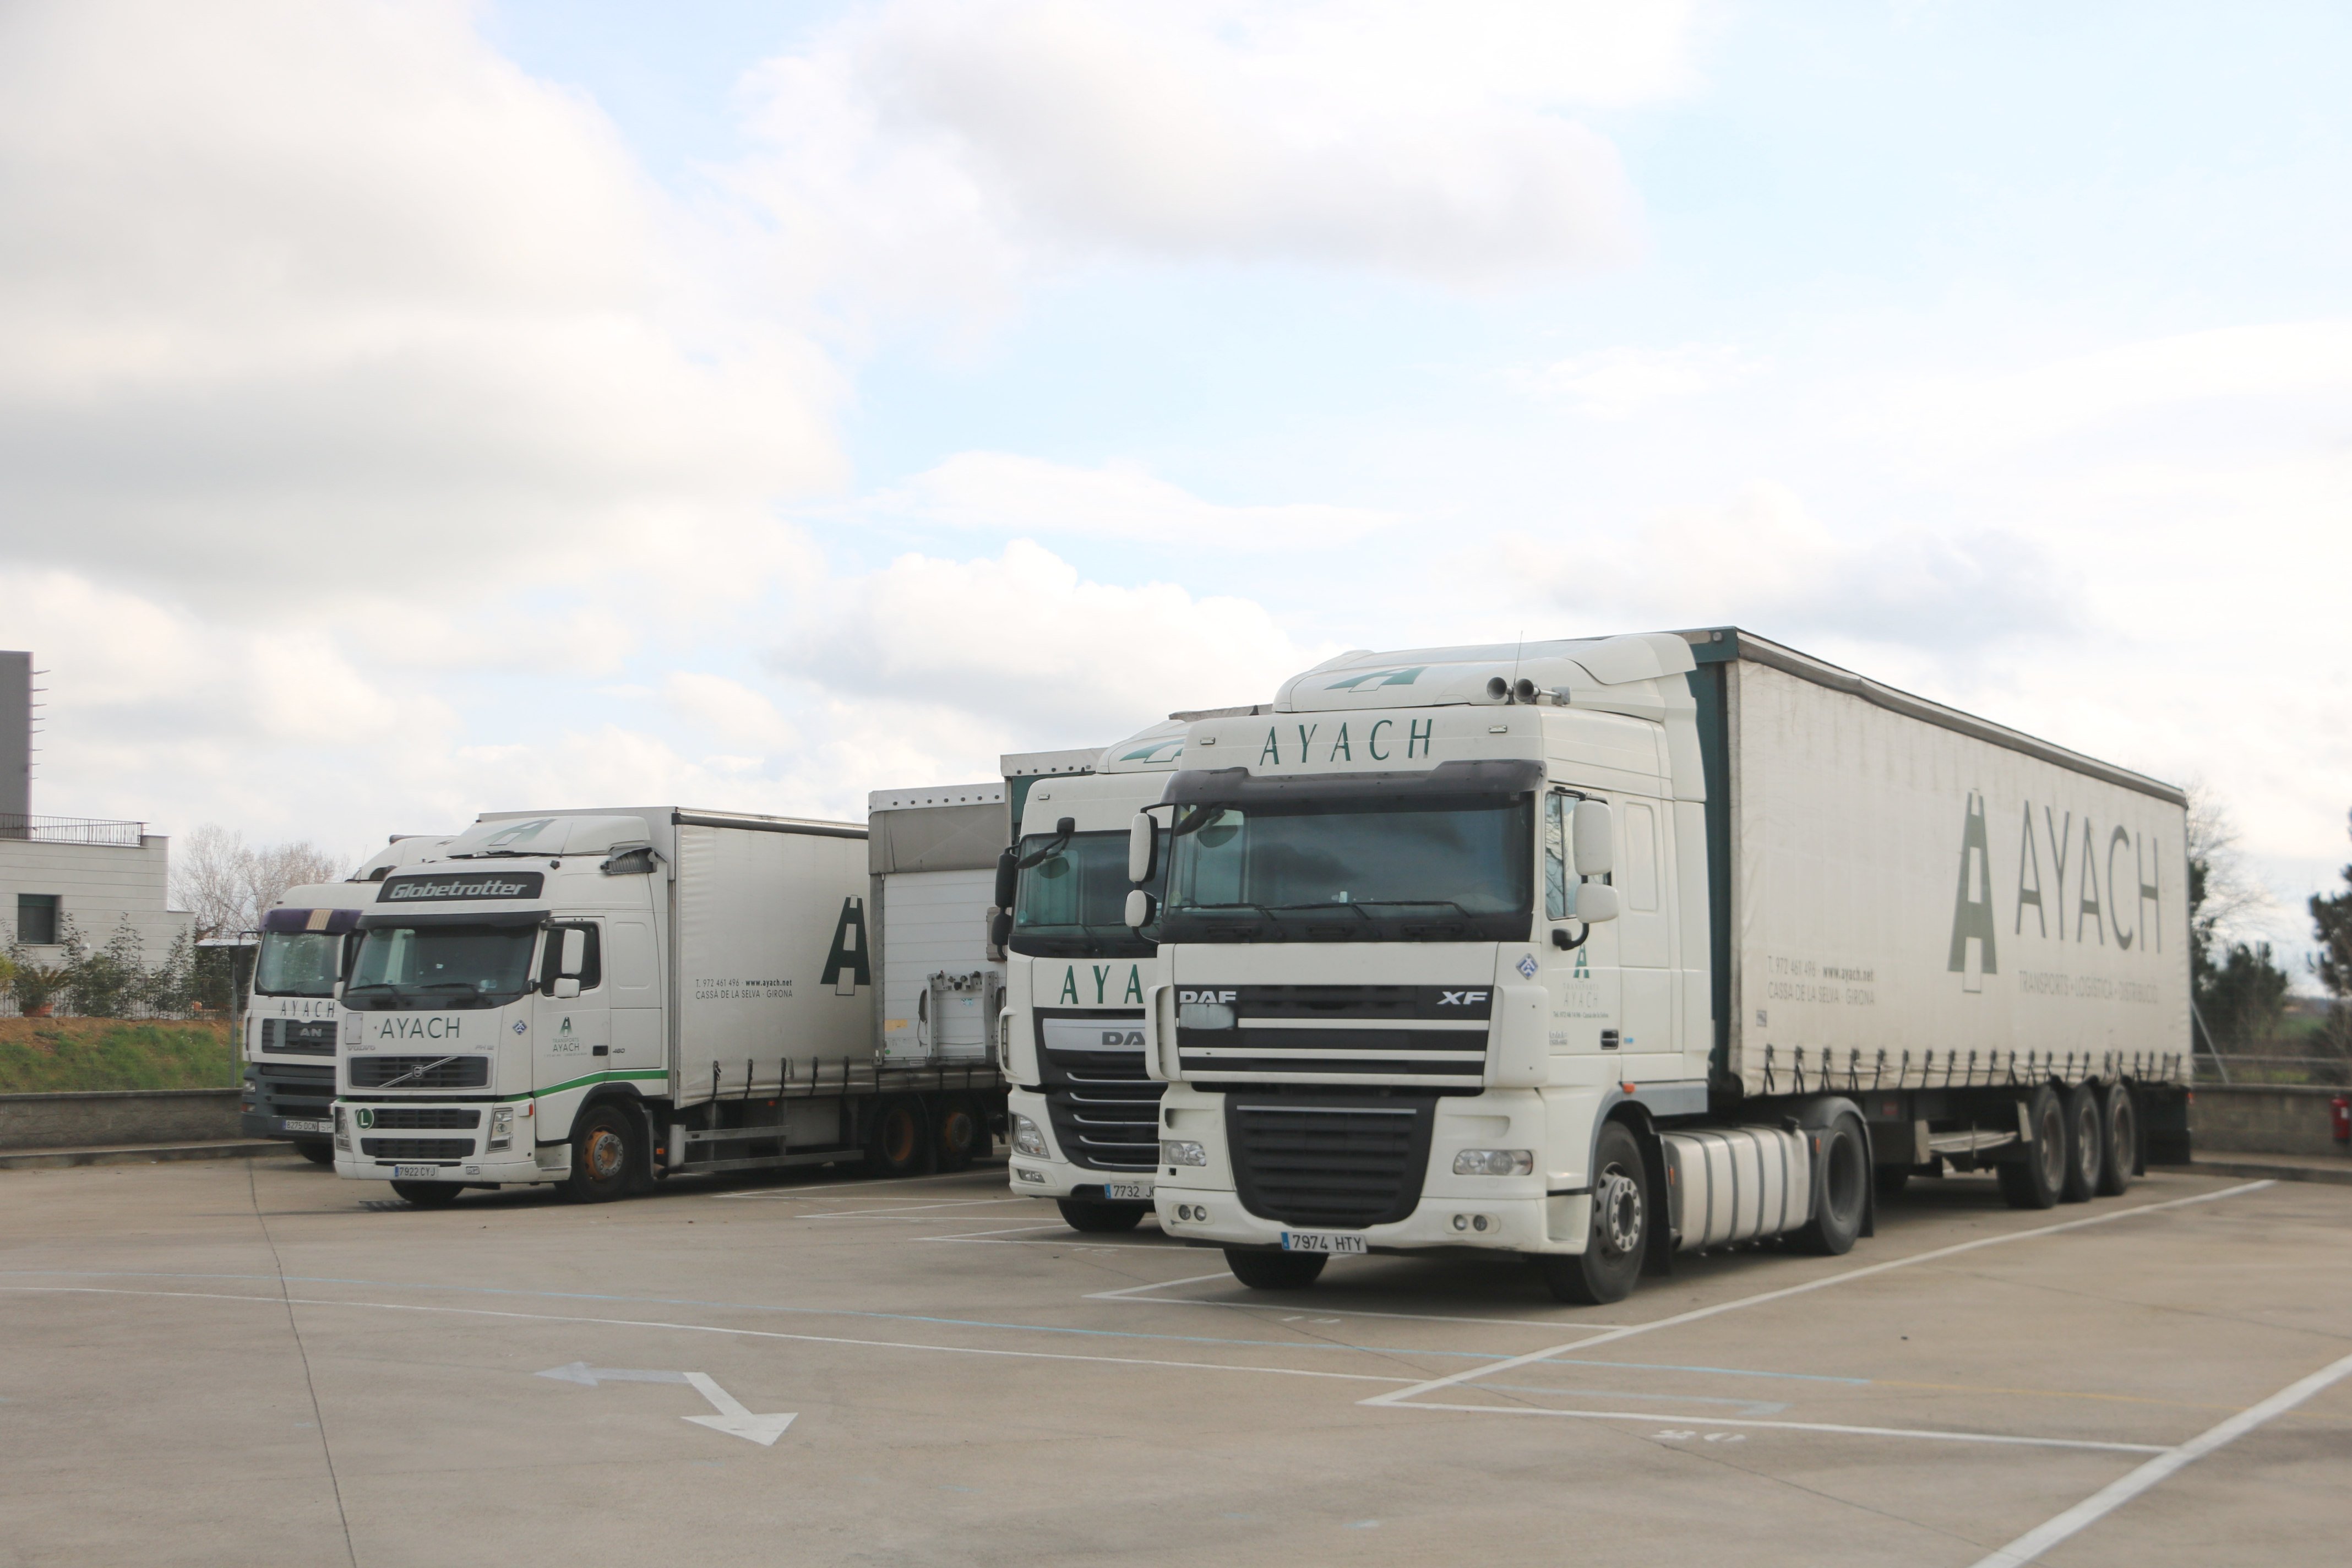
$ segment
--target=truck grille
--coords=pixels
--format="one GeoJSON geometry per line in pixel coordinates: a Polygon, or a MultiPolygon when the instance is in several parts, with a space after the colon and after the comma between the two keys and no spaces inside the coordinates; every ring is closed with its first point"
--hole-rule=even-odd
{"type": "Polygon", "coordinates": [[[471,1130],[479,1126],[481,1112],[478,1109],[419,1106],[384,1106],[367,1108],[373,1127],[382,1130],[471,1130]]]}
{"type": "Polygon", "coordinates": [[[331,1019],[302,1020],[272,1018],[261,1020],[259,1048],[264,1052],[331,1057],[335,1050],[335,1025],[331,1019]]]}
{"type": "Polygon", "coordinates": [[[427,1056],[356,1056],[351,1058],[351,1086],[354,1089],[383,1088],[400,1079],[397,1088],[404,1089],[485,1088],[488,1083],[489,1059],[484,1056],[441,1058],[427,1056]]]}
{"type": "Polygon", "coordinates": [[[1244,1083],[1309,1083],[1334,1079],[1420,1087],[1481,1088],[1493,993],[1488,986],[1339,985],[1247,985],[1211,990],[1184,987],[1179,994],[1231,996],[1235,1026],[1221,1029],[1178,1026],[1180,1063],[1187,1079],[1244,1083]]]}
{"type": "Polygon", "coordinates": [[[263,1115],[322,1120],[328,1116],[335,1092],[333,1068],[276,1062],[256,1063],[257,1110],[263,1115]]]}
{"type": "Polygon", "coordinates": [[[1127,1173],[1150,1172],[1158,1162],[1158,1103],[1166,1087],[1147,1076],[1140,1044],[1139,1013],[1094,1014],[1082,1016],[1039,1016],[1041,1074],[1056,1146],[1068,1160],[1083,1168],[1127,1173]]]}
{"type": "Polygon", "coordinates": [[[383,1160],[460,1161],[473,1154],[473,1141],[468,1139],[398,1138],[371,1138],[361,1139],[362,1153],[383,1160]]]}
{"type": "Polygon", "coordinates": [[[1297,1226],[1360,1228],[1403,1220],[1412,1213],[1421,1195],[1433,1125],[1434,1096],[1340,1101],[1325,1097],[1253,1100],[1236,1095],[1227,1100],[1227,1131],[1238,1197],[1249,1212],[1260,1217],[1297,1226]]]}

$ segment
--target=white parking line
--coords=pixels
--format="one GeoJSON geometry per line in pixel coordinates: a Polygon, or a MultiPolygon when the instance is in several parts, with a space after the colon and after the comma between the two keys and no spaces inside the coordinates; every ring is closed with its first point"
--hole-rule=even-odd
{"type": "Polygon", "coordinates": [[[1542,1361],[1570,1351],[1588,1351],[1602,1344],[1709,1318],[1990,1247],[2040,1237],[2262,1190],[2276,1184],[2264,1180],[2156,1204],[2143,1205],[2053,1225],[1964,1242],[1698,1309],[1657,1321],[1610,1330],[1589,1339],[1563,1343],[1479,1368],[1469,1369],[1360,1402],[1367,1405],[1405,1408],[1421,1395],[1542,1361]]]}
{"type": "Polygon", "coordinates": [[[245,1302],[282,1309],[287,1304],[475,1317],[541,1322],[645,1329],[801,1342],[1017,1359],[1045,1360],[1391,1384],[1411,1382],[1408,1378],[1314,1370],[960,1346],[809,1334],[659,1321],[626,1320],[406,1303],[186,1291],[138,1290],[116,1288],[5,1286],[0,1291],[23,1294],[63,1294],[161,1298],[245,1302]]]}
{"type": "Polygon", "coordinates": [[[1417,1402],[1411,1408],[1470,1413],[1647,1422],[1652,1425],[1682,1423],[1695,1426],[1758,1427],[1853,1435],[2001,1445],[2154,1454],[2169,1453],[2160,1446],[1933,1429],[1915,1429],[1717,1416],[1680,1412],[1621,1412],[1417,1402]]]}
{"type": "Polygon", "coordinates": [[[2352,1355],[2347,1355],[2276,1393],[2180,1445],[2168,1449],[2094,1495],[1979,1561],[1973,1568],[2020,1568],[2201,1457],[2214,1451],[2307,1400],[2352,1373],[2352,1355]]]}
{"type": "MultiPolygon", "coordinates": [[[[1081,1300],[1118,1301],[1135,1304],[1263,1311],[1285,1310],[1292,1304],[1255,1301],[1216,1301],[1181,1298],[1162,1298],[1141,1294],[1192,1283],[1233,1279],[1228,1270],[1216,1273],[1087,1294],[1081,1300]]],[[[1307,1315],[1324,1317],[1356,1317],[1423,1321],[1457,1322],[1478,1326],[1526,1326],[1555,1330],[1586,1330],[1598,1332],[1622,1326],[1613,1324],[1564,1322],[1558,1320],[1532,1320],[1466,1315],[1393,1312],[1316,1305],[1307,1315]]]]}

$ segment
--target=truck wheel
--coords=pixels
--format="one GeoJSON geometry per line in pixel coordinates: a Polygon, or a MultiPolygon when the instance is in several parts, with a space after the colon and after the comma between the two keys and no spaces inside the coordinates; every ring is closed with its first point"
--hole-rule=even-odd
{"type": "Polygon", "coordinates": [[[887,1102],[874,1122],[863,1165],[865,1173],[875,1176],[902,1176],[919,1173],[926,1154],[925,1122],[920,1103],[914,1099],[902,1097],[887,1102]]]}
{"type": "Polygon", "coordinates": [[[1623,1300],[1633,1289],[1640,1275],[1648,1238],[1650,1204],[1644,1163],[1638,1142],[1623,1122],[1610,1122],[1601,1131],[1596,1152],[1592,1195],[1593,1209],[1585,1251],[1580,1255],[1544,1255],[1538,1263],[1549,1289],[1557,1300],[1573,1304],[1601,1305],[1623,1300]]]}
{"type": "Polygon", "coordinates": [[[2132,1184],[2134,1167],[2137,1160],[2137,1128],[2136,1109],[2130,1087],[2119,1080],[2105,1087],[2100,1097],[2103,1130],[2105,1133],[2105,1161],[2097,1188],[2099,1195],[2121,1195],[2132,1184]]]}
{"type": "Polygon", "coordinates": [[[421,1208],[439,1208],[447,1206],[456,1201],[463,1189],[455,1183],[394,1181],[390,1184],[394,1194],[412,1205],[421,1208]]]}
{"type": "Polygon", "coordinates": [[[1246,1288],[1259,1290],[1295,1289],[1311,1287],[1328,1262],[1327,1255],[1225,1249],[1224,1256],[1230,1271],[1246,1288]]]}
{"type": "Polygon", "coordinates": [[[2087,1079],[2066,1090],[2063,1104],[2065,1163],[2060,1199],[2064,1203],[2087,1202],[2099,1189],[2103,1179],[2106,1134],[2095,1085],[2087,1079]]]}
{"type": "Polygon", "coordinates": [[[639,1162],[635,1120],[613,1105],[602,1103],[583,1112],[572,1140],[571,1171],[561,1185],[563,1197],[580,1203],[609,1202],[630,1193],[639,1162]]]}
{"type": "Polygon", "coordinates": [[[2020,1157],[1997,1166],[2002,1194],[2011,1208],[2047,1209],[2057,1204],[2066,1175],[2065,1120],[2058,1095],[2048,1083],[2038,1086],[2024,1102],[2025,1121],[2033,1131],[2034,1142],[2020,1150],[2020,1157]]]}
{"type": "Polygon", "coordinates": [[[1805,1226],[1789,1236],[1796,1250],[1819,1256],[1842,1256],[1850,1251],[1863,1226],[1870,1192],[1870,1167],[1864,1132],[1855,1117],[1843,1114],[1814,1133],[1819,1144],[1814,1168],[1813,1215],[1805,1226]]]}
{"type": "Polygon", "coordinates": [[[295,1142],[294,1147],[297,1152],[311,1163],[330,1167],[334,1163],[334,1149],[331,1141],[320,1140],[301,1140],[295,1142]]]}
{"type": "Polygon", "coordinates": [[[1057,1206],[1066,1223],[1074,1230],[1088,1233],[1117,1233],[1133,1230],[1151,1209],[1149,1205],[1108,1203],[1090,1200],[1064,1198],[1057,1200],[1057,1206]]]}
{"type": "Polygon", "coordinates": [[[980,1117],[968,1100],[959,1097],[946,1100],[938,1112],[936,1144],[938,1169],[944,1173],[967,1169],[981,1151],[986,1133],[980,1117]]]}

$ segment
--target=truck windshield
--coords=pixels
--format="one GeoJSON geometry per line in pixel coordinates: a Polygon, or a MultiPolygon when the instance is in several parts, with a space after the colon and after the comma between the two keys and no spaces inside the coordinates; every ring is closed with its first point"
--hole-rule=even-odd
{"type": "Polygon", "coordinates": [[[1029,835],[1020,842],[1020,858],[1024,864],[1017,887],[1011,948],[1021,954],[1054,957],[1149,957],[1156,946],[1125,924],[1125,900],[1131,885],[1128,879],[1129,834],[1117,831],[1075,834],[1066,841],[1052,834],[1029,835]]]}
{"type": "Polygon", "coordinates": [[[341,936],[319,932],[266,932],[261,937],[253,982],[255,994],[272,996],[326,997],[331,995],[341,955],[341,936]]]}
{"type": "Polygon", "coordinates": [[[1171,883],[1159,933],[1162,942],[1413,942],[1528,939],[1533,877],[1530,797],[1516,795],[1307,800],[1240,807],[1203,803],[1181,808],[1171,840],[1171,883]]]}
{"type": "Polygon", "coordinates": [[[500,1005],[520,996],[530,985],[531,958],[539,929],[529,925],[435,925],[414,927],[379,927],[363,931],[343,1001],[353,1007],[370,1009],[455,1009],[500,1005]]]}

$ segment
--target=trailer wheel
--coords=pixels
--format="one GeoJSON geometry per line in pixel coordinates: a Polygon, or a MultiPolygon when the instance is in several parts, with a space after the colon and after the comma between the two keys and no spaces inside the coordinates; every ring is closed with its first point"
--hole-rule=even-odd
{"type": "Polygon", "coordinates": [[[1230,1271],[1246,1288],[1258,1290],[1295,1289],[1311,1287],[1328,1262],[1327,1254],[1270,1252],[1228,1248],[1223,1254],[1230,1271]]]}
{"type": "Polygon", "coordinates": [[[322,1166],[331,1166],[334,1161],[334,1149],[331,1141],[320,1140],[303,1140],[295,1142],[294,1148],[307,1162],[322,1166]]]}
{"type": "Polygon", "coordinates": [[[968,1099],[953,1096],[942,1104],[938,1112],[936,1143],[938,1168],[942,1173],[961,1171],[969,1167],[981,1151],[986,1133],[982,1123],[968,1099]]]}
{"type": "Polygon", "coordinates": [[[2102,1126],[2105,1135],[2105,1161],[2097,1188],[2099,1195],[2120,1195],[2129,1188],[2137,1159],[2137,1118],[2131,1089],[2119,1079],[2106,1086],[2100,1096],[2102,1126]]]}
{"type": "Polygon", "coordinates": [[[2012,1208],[2048,1209],[2059,1201],[2067,1168],[2065,1119],[2057,1092],[2047,1083],[2036,1087],[2024,1102],[2025,1121],[2033,1130],[2034,1141],[2021,1151],[2021,1157],[2002,1163],[1997,1167],[2003,1197],[2012,1208]]]}
{"type": "Polygon", "coordinates": [[[2063,1110],[2065,1164],[2060,1201],[2070,1203],[2085,1202],[2099,1191],[2104,1178],[2106,1131],[2095,1086],[2087,1079],[2064,1092],[2063,1110]]]}
{"type": "Polygon", "coordinates": [[[1814,1168],[1815,1190],[1812,1217],[1789,1238],[1798,1250],[1820,1256],[1843,1256],[1850,1250],[1862,1231],[1871,1190],[1871,1170],[1864,1129],[1855,1116],[1841,1115],[1816,1132],[1819,1151],[1814,1168]]]}
{"type": "Polygon", "coordinates": [[[919,1101],[908,1096],[887,1100],[874,1121],[864,1163],[865,1173],[875,1176],[900,1176],[919,1173],[926,1151],[925,1121],[919,1101]]]}
{"type": "Polygon", "coordinates": [[[567,1200],[579,1203],[610,1202],[630,1193],[639,1163],[635,1120],[618,1107],[606,1103],[593,1106],[582,1113],[572,1139],[571,1170],[559,1189],[567,1200]]]}
{"type": "Polygon", "coordinates": [[[1066,1223],[1074,1230],[1088,1233],[1117,1233],[1133,1230],[1151,1209],[1150,1205],[1109,1203],[1089,1200],[1064,1198],[1057,1200],[1057,1206],[1066,1223]]]}
{"type": "Polygon", "coordinates": [[[456,1201],[464,1188],[455,1183],[394,1181],[390,1184],[394,1194],[412,1205],[421,1208],[439,1208],[447,1206],[456,1201]]]}
{"type": "Polygon", "coordinates": [[[1597,1144],[1592,1194],[1593,1210],[1585,1250],[1580,1255],[1544,1255],[1538,1264],[1547,1286],[1557,1300],[1573,1304],[1600,1305],[1621,1300],[1632,1291],[1639,1277],[1648,1240],[1650,1205],[1645,1166],[1638,1142],[1622,1121],[1613,1121],[1603,1127],[1597,1144]]]}

